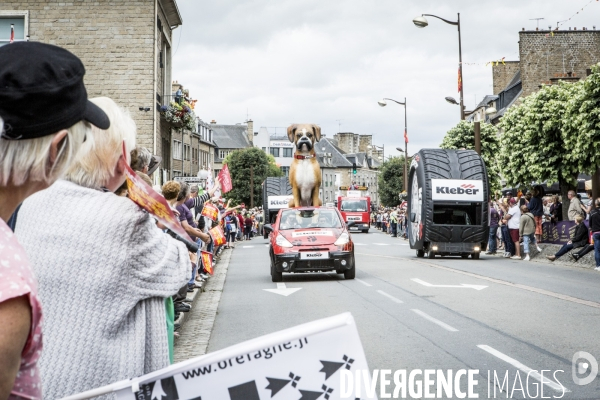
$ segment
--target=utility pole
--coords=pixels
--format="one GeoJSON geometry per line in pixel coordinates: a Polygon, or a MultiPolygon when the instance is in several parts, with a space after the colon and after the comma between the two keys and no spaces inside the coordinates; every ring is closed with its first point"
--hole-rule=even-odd
{"type": "Polygon", "coordinates": [[[481,146],[480,125],[480,121],[476,121],[474,124],[474,144],[475,150],[479,156],[480,154],[481,156],[481,146]]]}
{"type": "Polygon", "coordinates": [[[250,169],[250,208],[252,208],[254,207],[253,200],[254,185],[253,184],[253,167],[251,164],[250,169]]]}

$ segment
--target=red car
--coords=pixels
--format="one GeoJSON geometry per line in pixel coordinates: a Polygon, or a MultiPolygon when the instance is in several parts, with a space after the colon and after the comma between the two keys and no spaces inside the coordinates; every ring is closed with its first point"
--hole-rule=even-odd
{"type": "Polygon", "coordinates": [[[338,210],[332,207],[300,207],[302,208],[284,209],[280,210],[274,223],[265,225],[265,229],[270,232],[270,244],[271,274],[273,282],[282,282],[282,272],[298,273],[305,272],[334,271],[344,275],[345,279],[355,279],[355,269],[354,246],[348,227],[355,223],[351,222],[347,226],[338,210]]]}

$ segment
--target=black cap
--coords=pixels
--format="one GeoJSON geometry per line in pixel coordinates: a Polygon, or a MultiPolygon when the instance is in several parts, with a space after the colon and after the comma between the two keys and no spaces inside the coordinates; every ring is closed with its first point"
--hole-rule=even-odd
{"type": "Polygon", "coordinates": [[[40,138],[70,127],[80,121],[85,120],[101,129],[109,129],[110,122],[106,114],[97,106],[89,101],[83,80],[85,69],[80,59],[70,52],[57,46],[36,42],[16,42],[0,47],[0,110],[0,116],[4,122],[4,130],[1,134],[3,138],[14,140],[40,138]]]}

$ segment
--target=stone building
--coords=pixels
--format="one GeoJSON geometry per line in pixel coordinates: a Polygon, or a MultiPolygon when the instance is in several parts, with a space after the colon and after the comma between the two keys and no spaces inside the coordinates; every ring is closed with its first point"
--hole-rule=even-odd
{"type": "Polygon", "coordinates": [[[600,31],[585,29],[570,28],[566,30],[540,30],[519,32],[519,49],[520,61],[508,61],[493,64],[492,71],[494,96],[486,96],[478,106],[481,110],[492,105],[497,109],[497,113],[488,117],[491,122],[497,124],[507,109],[524,97],[538,91],[542,85],[550,85],[560,81],[574,82],[586,77],[590,67],[600,61],[600,31]]]}
{"type": "Polygon", "coordinates": [[[558,80],[578,80],[586,75],[587,69],[600,61],[600,31],[574,28],[574,30],[544,31],[520,31],[519,36],[520,72],[523,85],[523,96],[526,96],[538,90],[541,84],[550,84],[558,80]]]}
{"type": "MultiPolygon", "coordinates": [[[[159,107],[167,103],[171,94],[171,55],[172,31],[183,23],[175,0],[146,0],[112,1],[83,0],[59,2],[55,0],[1,0],[0,5],[0,45],[6,42],[9,33],[5,28],[12,22],[15,26],[16,40],[38,41],[57,45],[66,48],[81,58],[86,69],[85,82],[90,97],[105,96],[112,98],[120,105],[129,110],[137,125],[137,139],[139,145],[147,147],[155,154],[165,157],[169,152],[162,149],[171,144],[170,128],[160,116],[159,107]]],[[[161,166],[160,173],[154,173],[155,182],[160,183],[164,178],[170,179],[171,171],[161,166]]]]}
{"type": "Polygon", "coordinates": [[[380,164],[368,151],[364,152],[348,153],[342,149],[337,140],[323,137],[315,148],[316,153],[320,157],[329,157],[331,165],[335,168],[334,186],[335,190],[334,199],[338,196],[343,196],[347,194],[348,187],[354,183],[359,186],[364,187],[363,194],[371,197],[372,204],[379,204],[378,191],[378,177],[380,164]],[[353,164],[356,164],[357,170],[357,174],[353,174],[353,164]]]}
{"type": "Polygon", "coordinates": [[[214,153],[213,132],[211,126],[203,121],[198,119],[197,124],[197,128],[193,131],[181,128],[177,129],[172,129],[171,134],[173,141],[172,151],[170,155],[170,165],[168,166],[171,173],[171,178],[176,177],[196,177],[200,169],[205,169],[212,168],[214,163],[214,153]]]}

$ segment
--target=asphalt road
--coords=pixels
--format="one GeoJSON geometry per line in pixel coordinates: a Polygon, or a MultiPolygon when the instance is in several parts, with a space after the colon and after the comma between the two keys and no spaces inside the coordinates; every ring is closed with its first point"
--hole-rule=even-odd
{"type": "MultiPolygon", "coordinates": [[[[370,369],[408,370],[421,369],[479,369],[477,392],[483,398],[542,398],[539,383],[534,374],[526,384],[527,370],[544,371],[543,398],[600,399],[600,376],[586,386],[575,385],[572,375],[572,358],[577,351],[585,351],[600,361],[600,273],[590,270],[482,256],[480,260],[454,258],[418,259],[405,240],[393,238],[372,228],[369,234],[353,234],[357,271],[355,280],[344,280],[343,276],[332,273],[310,274],[284,274],[285,287],[302,289],[286,297],[262,290],[276,288],[269,275],[268,241],[261,238],[239,243],[233,253],[208,350],[213,351],[266,334],[307,322],[349,311],[355,318],[370,369]],[[502,393],[497,387],[493,397],[494,371],[501,381],[507,375],[509,384],[502,393]],[[569,392],[564,393],[551,377],[554,375],[569,392]],[[519,391],[518,377],[527,391],[519,391]],[[488,396],[488,381],[493,391],[488,396]]],[[[589,376],[592,363],[588,363],[588,370],[579,377],[589,376]]]]}

